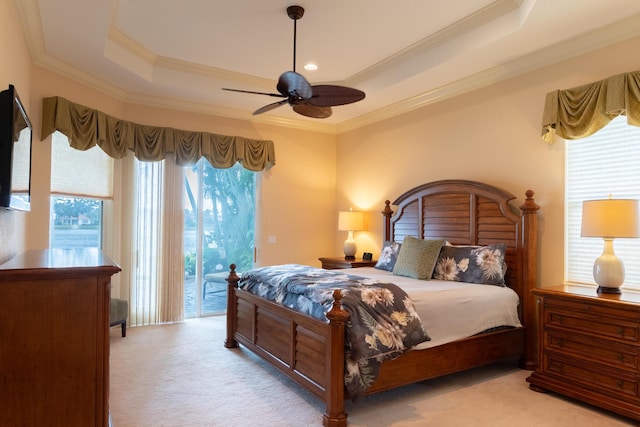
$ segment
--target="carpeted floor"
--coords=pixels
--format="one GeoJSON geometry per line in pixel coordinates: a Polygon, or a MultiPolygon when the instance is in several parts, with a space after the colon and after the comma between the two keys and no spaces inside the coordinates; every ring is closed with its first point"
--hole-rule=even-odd
{"type": "MultiPolygon", "coordinates": [[[[126,339],[119,336],[119,328],[111,330],[110,407],[114,427],[188,427],[205,426],[242,427],[249,426],[290,427],[321,426],[324,407],[318,400],[245,349],[225,349],[223,345],[225,333],[225,316],[189,319],[181,324],[128,328],[126,339]]],[[[514,364],[505,362],[367,397],[354,403],[348,401],[349,427],[408,426],[469,427],[488,426],[495,427],[634,426],[635,422],[553,394],[538,393],[530,390],[525,380],[530,372],[517,369],[514,364]]]]}

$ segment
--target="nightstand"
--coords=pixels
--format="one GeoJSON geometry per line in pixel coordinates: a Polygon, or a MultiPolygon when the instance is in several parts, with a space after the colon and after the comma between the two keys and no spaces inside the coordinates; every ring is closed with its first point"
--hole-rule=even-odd
{"type": "Polygon", "coordinates": [[[347,260],[343,257],[320,257],[319,260],[321,261],[323,269],[344,269],[364,267],[372,267],[376,265],[377,260],[365,260],[361,259],[347,260]]]}
{"type": "Polygon", "coordinates": [[[640,420],[640,292],[624,291],[620,294],[598,294],[595,287],[566,286],[532,290],[537,302],[539,318],[538,345],[538,364],[535,372],[527,378],[531,389],[538,391],[551,391],[592,404],[636,420],[640,420]]]}

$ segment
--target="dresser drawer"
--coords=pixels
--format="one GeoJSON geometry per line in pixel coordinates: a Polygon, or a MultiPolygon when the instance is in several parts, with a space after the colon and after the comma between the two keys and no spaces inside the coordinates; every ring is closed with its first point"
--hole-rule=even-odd
{"type": "Polygon", "coordinates": [[[629,311],[558,299],[545,299],[544,314],[544,324],[548,327],[555,327],[603,337],[619,339],[632,343],[640,343],[640,322],[630,321],[629,311]]]}
{"type": "Polygon", "coordinates": [[[621,343],[608,341],[584,335],[572,333],[568,333],[550,328],[545,331],[545,338],[544,349],[551,351],[565,353],[575,357],[596,362],[605,364],[615,368],[623,369],[634,373],[638,373],[638,348],[631,345],[626,345],[621,343]]]}
{"type": "Polygon", "coordinates": [[[609,369],[597,364],[587,363],[581,360],[570,358],[558,353],[551,351],[544,353],[543,362],[543,370],[546,375],[552,375],[558,377],[560,380],[584,387],[590,391],[605,395],[625,396],[636,401],[638,400],[638,377],[615,369],[609,369]]]}

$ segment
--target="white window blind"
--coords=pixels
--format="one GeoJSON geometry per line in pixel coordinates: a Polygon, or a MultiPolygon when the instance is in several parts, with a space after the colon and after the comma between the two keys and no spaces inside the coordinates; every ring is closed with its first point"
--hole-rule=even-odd
{"type": "Polygon", "coordinates": [[[13,161],[11,182],[14,191],[18,193],[25,193],[29,191],[30,187],[30,176],[29,176],[31,156],[30,152],[31,148],[31,128],[25,128],[20,132],[18,140],[14,143],[12,157],[13,161]]]}
{"type": "MultiPolygon", "coordinates": [[[[640,199],[640,128],[627,125],[625,116],[618,116],[604,128],[587,138],[566,142],[565,196],[566,202],[566,276],[568,282],[595,284],[592,272],[595,259],[602,253],[603,243],[602,238],[592,238],[580,237],[583,200],[602,199],[606,198],[611,194],[613,198],[640,199]]],[[[614,241],[615,253],[625,264],[625,288],[640,288],[640,239],[627,239],[619,238],[614,241]]]]}
{"type": "Polygon", "coordinates": [[[132,247],[134,256],[129,300],[130,298],[131,325],[146,325],[160,323],[159,307],[162,294],[162,285],[166,282],[162,274],[162,259],[164,218],[163,201],[165,178],[165,161],[141,162],[135,159],[135,168],[134,225],[132,240],[132,247]]]}
{"type": "Polygon", "coordinates": [[[76,150],[70,147],[66,136],[59,132],[54,132],[52,137],[51,186],[51,194],[105,199],[113,199],[113,172],[114,166],[113,159],[106,154],[97,146],[85,151],[76,150]]]}

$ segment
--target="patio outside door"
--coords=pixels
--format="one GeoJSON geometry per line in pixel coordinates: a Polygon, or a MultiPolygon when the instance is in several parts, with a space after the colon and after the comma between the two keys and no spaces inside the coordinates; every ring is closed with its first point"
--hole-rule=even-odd
{"type": "Polygon", "coordinates": [[[235,263],[239,272],[253,267],[255,223],[256,173],[244,169],[239,163],[228,169],[215,169],[203,158],[193,167],[185,168],[184,236],[185,310],[185,318],[190,318],[224,313],[226,309],[226,280],[230,264],[235,263]]]}

